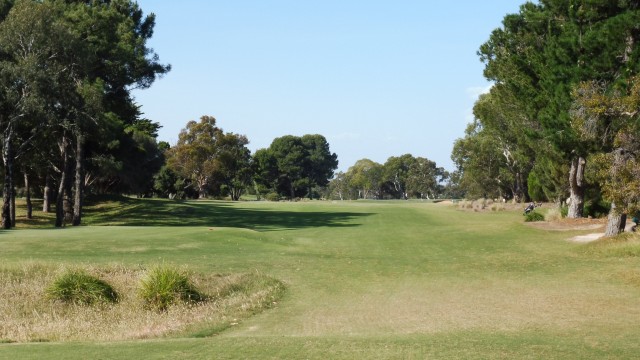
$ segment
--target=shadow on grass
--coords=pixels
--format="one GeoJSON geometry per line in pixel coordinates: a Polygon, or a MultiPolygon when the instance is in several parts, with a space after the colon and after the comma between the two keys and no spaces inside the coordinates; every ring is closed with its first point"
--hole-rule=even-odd
{"type": "Polygon", "coordinates": [[[304,211],[287,211],[275,209],[254,209],[240,208],[229,203],[219,202],[174,201],[151,199],[118,198],[114,200],[89,202],[85,208],[84,224],[89,225],[148,226],[193,226],[232,227],[263,231],[268,231],[294,229],[314,227],[350,227],[359,226],[352,220],[372,214],[368,213],[304,211]]]}

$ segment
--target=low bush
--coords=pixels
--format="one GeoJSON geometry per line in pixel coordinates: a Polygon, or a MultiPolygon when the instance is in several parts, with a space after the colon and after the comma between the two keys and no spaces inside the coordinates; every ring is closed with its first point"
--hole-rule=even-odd
{"type": "Polygon", "coordinates": [[[147,275],[141,280],[139,293],[146,305],[150,308],[161,310],[165,310],[171,305],[179,301],[188,302],[197,302],[204,301],[206,297],[196,289],[187,276],[176,269],[171,267],[158,267],[149,271],[147,275]]]}
{"type": "Polygon", "coordinates": [[[46,291],[47,295],[50,299],[57,300],[68,303],[88,305],[100,302],[116,302],[118,297],[111,285],[97,278],[82,271],[74,270],[70,270],[58,277],[46,291]]]}
{"type": "Polygon", "coordinates": [[[533,222],[544,221],[545,219],[544,215],[536,211],[533,211],[525,215],[525,222],[533,222]]]}

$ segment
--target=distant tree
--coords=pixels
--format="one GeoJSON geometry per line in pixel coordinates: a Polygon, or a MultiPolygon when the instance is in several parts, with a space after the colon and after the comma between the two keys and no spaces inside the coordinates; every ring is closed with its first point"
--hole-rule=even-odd
{"type": "Polygon", "coordinates": [[[218,141],[222,134],[222,130],[216,126],[216,118],[209,116],[202,116],[199,122],[189,121],[184,129],[181,130],[177,144],[167,151],[167,166],[177,174],[192,181],[198,193],[198,197],[202,199],[206,197],[208,189],[217,168],[218,141]]]}
{"type": "Polygon", "coordinates": [[[407,184],[409,177],[409,170],[413,165],[416,159],[410,154],[406,154],[398,157],[391,156],[384,164],[384,178],[387,183],[391,185],[395,197],[405,200],[408,199],[407,184]]]}
{"type": "Polygon", "coordinates": [[[303,176],[306,180],[308,191],[308,195],[311,200],[313,193],[312,189],[315,187],[324,187],[328,185],[330,179],[334,177],[334,172],[338,166],[338,161],[336,153],[331,153],[329,144],[324,136],[318,134],[306,135],[302,136],[301,141],[306,153],[306,158],[304,162],[303,176]]]}
{"type": "Polygon", "coordinates": [[[360,159],[353,166],[348,169],[349,181],[352,187],[357,189],[359,197],[364,199],[371,198],[381,198],[382,187],[384,180],[384,166],[369,159],[360,159]]]}
{"type": "Polygon", "coordinates": [[[216,173],[216,180],[220,182],[233,201],[238,201],[251,182],[252,177],[251,154],[247,146],[249,142],[245,136],[232,133],[223,133],[219,138],[216,173]]]}
{"type": "Polygon", "coordinates": [[[407,193],[414,194],[419,198],[426,198],[428,199],[437,198],[443,191],[441,183],[446,179],[448,175],[442,167],[437,167],[436,163],[425,158],[417,157],[410,166],[407,175],[407,193]]]}
{"type": "Polygon", "coordinates": [[[328,143],[322,135],[306,135],[302,137],[287,135],[273,140],[269,148],[258,150],[254,156],[254,165],[255,179],[259,186],[293,199],[299,196],[305,196],[313,197],[313,188],[327,186],[338,164],[337,155],[330,152],[328,143]]]}

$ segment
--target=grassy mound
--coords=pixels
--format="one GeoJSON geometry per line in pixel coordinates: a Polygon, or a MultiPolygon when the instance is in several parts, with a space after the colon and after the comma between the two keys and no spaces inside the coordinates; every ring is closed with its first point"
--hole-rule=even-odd
{"type": "Polygon", "coordinates": [[[180,301],[187,302],[197,302],[204,301],[206,297],[196,289],[187,276],[176,269],[172,267],[163,266],[152,269],[141,282],[139,292],[146,305],[151,308],[159,310],[165,310],[171,305],[180,301]]]}
{"type": "Polygon", "coordinates": [[[83,271],[79,270],[70,270],[59,276],[47,290],[47,294],[50,299],[57,300],[67,303],[89,305],[101,302],[117,302],[117,294],[111,285],[102,280],[83,271]]]}

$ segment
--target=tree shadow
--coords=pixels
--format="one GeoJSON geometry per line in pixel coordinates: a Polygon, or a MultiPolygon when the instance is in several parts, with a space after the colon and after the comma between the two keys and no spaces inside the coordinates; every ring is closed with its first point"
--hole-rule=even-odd
{"type": "Polygon", "coordinates": [[[318,227],[349,227],[360,226],[353,220],[372,215],[371,213],[348,212],[294,211],[289,211],[270,209],[256,209],[240,208],[229,203],[219,202],[172,201],[153,199],[141,199],[119,198],[113,201],[89,203],[85,208],[83,223],[87,225],[151,226],[191,226],[232,227],[249,229],[259,231],[271,231],[318,227]]]}

